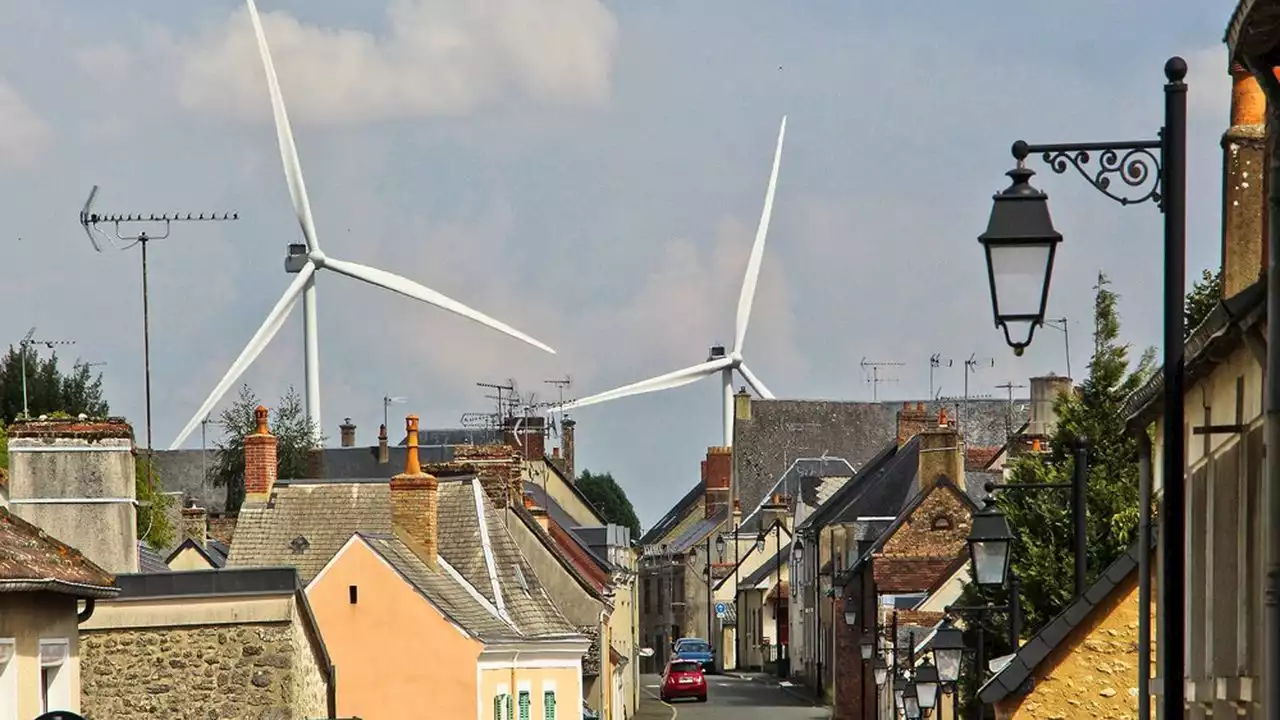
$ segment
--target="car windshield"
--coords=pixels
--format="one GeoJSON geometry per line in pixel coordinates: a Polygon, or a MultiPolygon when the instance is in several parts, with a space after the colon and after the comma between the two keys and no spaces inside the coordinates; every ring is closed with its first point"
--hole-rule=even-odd
{"type": "Polygon", "coordinates": [[[670,663],[670,671],[673,673],[684,673],[697,672],[701,669],[698,663],[690,661],[678,661],[670,663]]]}
{"type": "Polygon", "coordinates": [[[709,653],[711,650],[709,643],[702,641],[686,641],[679,646],[678,650],[682,653],[709,653]]]}

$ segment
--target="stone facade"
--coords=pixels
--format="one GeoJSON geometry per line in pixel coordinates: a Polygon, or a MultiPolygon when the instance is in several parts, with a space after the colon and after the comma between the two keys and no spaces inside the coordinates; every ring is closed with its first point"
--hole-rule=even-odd
{"type": "Polygon", "coordinates": [[[141,628],[86,631],[81,635],[82,712],[88,720],[139,720],[164,717],[217,720],[301,720],[327,716],[327,683],[299,621],[289,622],[166,628],[141,628]]]}
{"type": "Polygon", "coordinates": [[[1101,606],[1035,668],[1031,691],[1024,696],[1010,698],[996,704],[997,720],[1065,720],[1069,718],[1086,717],[1105,719],[1134,717],[1137,711],[1138,641],[1138,622],[1140,611],[1137,589],[1138,574],[1134,572],[1121,584],[1101,606]]]}

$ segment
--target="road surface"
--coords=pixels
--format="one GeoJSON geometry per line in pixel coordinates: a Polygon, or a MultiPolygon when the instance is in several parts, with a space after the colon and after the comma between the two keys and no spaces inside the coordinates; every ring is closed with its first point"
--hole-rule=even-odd
{"type": "Polygon", "coordinates": [[[634,720],[826,720],[829,716],[829,709],[815,706],[780,687],[776,681],[764,681],[724,675],[709,675],[708,701],[704,703],[677,700],[669,704],[663,703],[658,699],[660,679],[658,675],[642,675],[640,710],[634,720]]]}

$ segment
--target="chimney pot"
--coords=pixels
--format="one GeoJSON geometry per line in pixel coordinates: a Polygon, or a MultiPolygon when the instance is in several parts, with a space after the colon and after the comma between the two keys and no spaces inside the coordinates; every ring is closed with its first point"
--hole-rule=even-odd
{"type": "Polygon", "coordinates": [[[406,464],[404,472],[392,478],[390,485],[393,523],[396,529],[419,547],[421,560],[432,569],[438,568],[438,483],[435,477],[422,471],[418,455],[418,417],[410,414],[406,419],[406,464]]]}
{"type": "Polygon", "coordinates": [[[381,424],[379,431],[379,441],[378,464],[387,464],[389,461],[389,453],[387,429],[385,424],[381,424]]]}
{"type": "Polygon", "coordinates": [[[575,434],[576,422],[570,418],[566,418],[562,421],[561,428],[562,452],[565,467],[564,472],[568,479],[572,484],[576,479],[575,470],[575,434]]]}
{"type": "Polygon", "coordinates": [[[356,426],[352,423],[351,418],[347,417],[342,425],[339,426],[341,442],[341,447],[355,447],[355,438],[356,426]]]}
{"type": "Polygon", "coordinates": [[[1230,298],[1247,288],[1264,275],[1268,260],[1266,237],[1268,207],[1264,190],[1268,176],[1266,152],[1266,98],[1256,78],[1246,69],[1233,62],[1229,71],[1232,76],[1232,92],[1230,104],[1230,126],[1222,137],[1223,161],[1223,182],[1222,207],[1223,227],[1221,246],[1222,299],[1230,298]]]}

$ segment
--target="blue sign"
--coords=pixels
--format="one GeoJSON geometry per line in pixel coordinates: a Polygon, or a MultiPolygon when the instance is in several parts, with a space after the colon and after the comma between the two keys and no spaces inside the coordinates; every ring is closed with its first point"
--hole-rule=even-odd
{"type": "Polygon", "coordinates": [[[715,605],[715,610],[716,614],[722,616],[726,614],[727,609],[725,604],[721,602],[715,605]]]}

